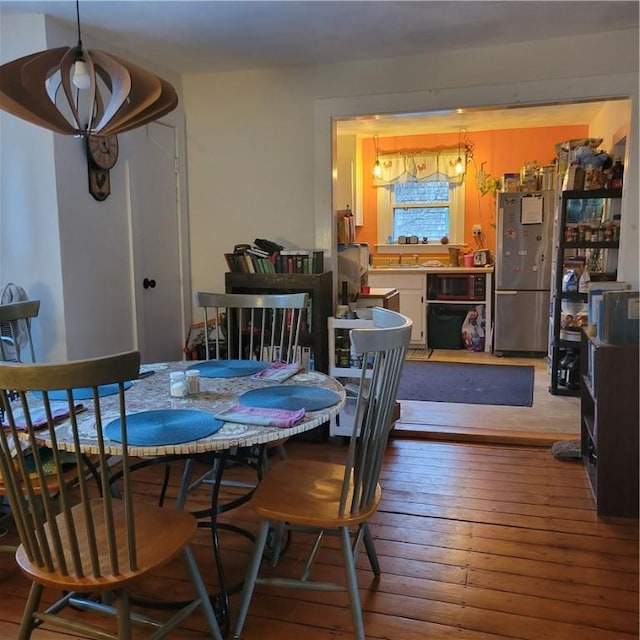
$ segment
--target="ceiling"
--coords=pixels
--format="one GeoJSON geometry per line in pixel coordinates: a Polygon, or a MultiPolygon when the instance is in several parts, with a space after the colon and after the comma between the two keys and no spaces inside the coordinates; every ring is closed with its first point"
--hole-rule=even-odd
{"type": "MultiPolygon", "coordinates": [[[[147,60],[152,60],[177,73],[204,73],[332,63],[415,55],[451,49],[465,49],[556,37],[583,35],[638,26],[639,2],[571,1],[560,0],[519,2],[467,1],[344,1],[160,0],[80,0],[79,7],[83,38],[94,36],[147,60]]],[[[350,127],[366,134],[397,135],[404,131],[421,132],[455,130],[462,126],[471,131],[481,128],[513,128],[537,125],[541,109],[513,109],[506,111],[479,111],[460,113],[413,114],[375,120],[352,121],[341,126],[341,132],[348,132],[350,127]]],[[[75,27],[77,6],[74,0],[0,0],[0,14],[41,13],[53,16],[75,27]]],[[[600,106],[590,104],[568,109],[565,104],[543,112],[545,126],[589,121],[600,106]]]]}
{"type": "MultiPolygon", "coordinates": [[[[261,1],[241,0],[225,1],[197,0],[79,0],[80,20],[84,36],[92,34],[180,73],[213,72],[328,63],[424,54],[449,49],[464,49],[630,28],[638,23],[638,2],[584,1],[563,0],[518,2],[468,1],[261,1]]],[[[45,13],[76,25],[75,0],[0,0],[0,14],[45,13]]]]}

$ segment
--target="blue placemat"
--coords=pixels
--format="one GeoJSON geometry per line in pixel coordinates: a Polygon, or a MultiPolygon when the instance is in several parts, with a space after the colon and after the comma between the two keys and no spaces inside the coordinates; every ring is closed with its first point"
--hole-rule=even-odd
{"type": "Polygon", "coordinates": [[[336,404],[340,398],[339,394],[327,389],[296,385],[277,385],[249,391],[240,396],[238,402],[246,406],[284,409],[295,411],[303,408],[308,411],[316,411],[336,404]]]}
{"type": "MultiPolygon", "coordinates": [[[[93,398],[93,391],[91,387],[73,388],[73,396],[74,400],[85,400],[93,398]]],[[[118,383],[99,385],[98,388],[98,396],[107,396],[116,394],[118,391],[118,383]]],[[[49,400],[67,400],[67,390],[54,390],[49,392],[49,400]]],[[[124,384],[125,390],[132,386],[132,382],[127,380],[124,384]]],[[[41,392],[35,392],[37,396],[42,397],[41,392]]]]}
{"type": "MultiPolygon", "coordinates": [[[[142,446],[160,446],[184,443],[204,438],[216,432],[223,426],[223,422],[207,412],[195,410],[167,409],[161,410],[146,411],[127,415],[127,436],[129,445],[142,446]]],[[[120,419],[116,419],[106,425],[103,433],[111,440],[121,443],[121,432],[120,419]]]]}
{"type": "Polygon", "coordinates": [[[269,363],[251,360],[209,360],[196,365],[188,366],[187,370],[193,369],[199,370],[202,377],[215,378],[220,378],[250,376],[266,368],[269,363]]]}

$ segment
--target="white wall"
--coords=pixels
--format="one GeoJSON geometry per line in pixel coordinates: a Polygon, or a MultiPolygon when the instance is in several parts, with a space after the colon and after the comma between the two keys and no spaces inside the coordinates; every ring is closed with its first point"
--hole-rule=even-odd
{"type": "Polygon", "coordinates": [[[625,168],[625,173],[623,186],[622,233],[620,244],[620,259],[618,273],[618,280],[629,282],[635,288],[640,287],[640,265],[638,260],[640,236],[638,209],[639,170],[639,153],[638,134],[639,128],[637,102],[635,108],[629,110],[629,105],[619,102],[609,102],[591,124],[590,135],[604,138],[602,146],[615,158],[621,155],[625,168]],[[634,201],[637,205],[632,209],[634,201]]]}
{"type": "MultiPolygon", "coordinates": [[[[136,320],[139,312],[133,289],[133,246],[131,217],[136,215],[127,186],[127,146],[121,134],[121,152],[117,165],[110,171],[111,195],[103,202],[96,201],[88,192],[87,163],[83,141],[74,137],[58,135],[4,113],[1,117],[0,230],[0,282],[13,281],[25,287],[29,297],[41,299],[40,316],[33,324],[37,355],[40,360],[49,361],[84,358],[137,348],[136,320]]],[[[47,48],[75,45],[77,36],[75,30],[49,18],[34,15],[2,17],[0,60],[4,62],[47,48]]],[[[164,119],[178,127],[179,147],[179,172],[182,177],[179,206],[182,211],[183,237],[188,237],[186,173],[186,156],[184,140],[184,113],[181,105],[164,119]]],[[[83,37],[84,46],[103,49],[118,54],[160,74],[174,85],[181,99],[180,78],[146,61],[132,59],[130,53],[119,52],[109,45],[83,37]]],[[[190,297],[188,251],[185,240],[182,268],[185,284],[182,306],[185,330],[190,321],[190,297]]],[[[153,237],[153,229],[146,229],[147,237],[153,237]]]]}
{"type": "MultiPolygon", "coordinates": [[[[167,117],[181,129],[186,112],[186,151],[179,162],[183,183],[180,206],[187,211],[186,165],[189,169],[189,223],[183,221],[183,235],[191,241],[183,250],[183,306],[189,311],[191,289],[223,289],[225,265],[222,254],[235,244],[265,237],[292,247],[323,247],[332,261],[334,240],[331,208],[332,116],[519,104],[622,96],[631,98],[630,156],[627,165],[623,211],[638,212],[638,30],[627,30],[589,37],[589,49],[598,55],[586,55],[584,38],[567,38],[425,56],[274,70],[185,76],[179,109],[167,117]]],[[[56,135],[2,113],[0,156],[0,281],[12,280],[27,287],[29,295],[44,300],[35,340],[44,361],[89,356],[134,347],[135,300],[124,274],[131,267],[130,200],[123,200],[125,157],[112,170],[112,194],[104,203],[96,203],[87,192],[85,155],[80,141],[56,135]]],[[[38,16],[2,18],[0,56],[2,62],[48,47],[75,43],[74,31],[38,16]]],[[[624,227],[633,217],[623,216],[624,241],[621,250],[621,276],[637,284],[638,242],[624,227]]],[[[154,69],[173,83],[181,95],[181,81],[164,70],[154,69]]],[[[111,46],[85,41],[85,46],[96,46],[118,53],[111,46]]],[[[153,70],[153,62],[135,61],[153,70]]]]}
{"type": "MultiPolygon", "coordinates": [[[[419,111],[463,107],[528,104],[616,96],[632,97],[632,111],[638,109],[638,30],[603,33],[589,38],[589,51],[598,51],[598,56],[585,55],[584,38],[567,38],[404,58],[263,71],[189,75],[183,80],[187,119],[192,271],[193,288],[223,289],[225,266],[221,253],[231,250],[234,244],[266,236],[288,246],[314,246],[324,249],[333,261],[333,227],[331,210],[332,116],[419,111]]],[[[625,209],[638,211],[637,185],[625,192],[625,209]]],[[[629,260],[637,262],[637,248],[629,260]]]]}
{"type": "MultiPolygon", "coordinates": [[[[0,284],[12,282],[24,287],[30,298],[42,300],[38,321],[31,324],[37,357],[43,360],[57,360],[66,358],[66,335],[62,302],[62,278],[57,207],[57,187],[54,166],[54,134],[0,111],[0,284]]],[[[44,16],[30,15],[0,21],[0,60],[7,61],[47,48],[44,16]]]]}

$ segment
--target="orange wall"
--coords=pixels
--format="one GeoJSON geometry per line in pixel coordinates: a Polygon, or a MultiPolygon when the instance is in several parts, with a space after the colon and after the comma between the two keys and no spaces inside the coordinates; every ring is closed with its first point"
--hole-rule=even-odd
{"type": "MultiPolygon", "coordinates": [[[[482,196],[475,186],[477,173],[484,162],[484,172],[490,177],[500,177],[505,173],[518,173],[526,161],[536,160],[539,165],[551,164],[556,156],[555,145],[560,141],[589,136],[587,124],[561,127],[548,127],[529,129],[515,129],[473,132],[466,135],[467,142],[473,145],[473,160],[468,163],[465,181],[465,229],[464,240],[471,248],[476,246],[471,231],[474,224],[481,224],[484,234],[484,246],[495,253],[495,198],[490,194],[482,196]]],[[[372,168],[375,161],[375,151],[373,138],[362,139],[363,226],[356,229],[356,241],[369,243],[373,255],[377,241],[377,205],[376,190],[372,182],[372,168]]],[[[450,147],[458,145],[458,132],[443,134],[432,134],[379,138],[378,146],[381,153],[405,150],[417,150],[445,146],[450,147]]]]}

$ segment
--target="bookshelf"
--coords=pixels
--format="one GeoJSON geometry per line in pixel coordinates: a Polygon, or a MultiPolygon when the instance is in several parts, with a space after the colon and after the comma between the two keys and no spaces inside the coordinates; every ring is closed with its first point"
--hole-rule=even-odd
{"type": "Polygon", "coordinates": [[[639,419],[638,399],[639,377],[638,345],[611,345],[588,335],[583,331],[581,336],[582,364],[581,389],[581,445],[583,460],[596,504],[598,516],[638,517],[639,497],[638,485],[639,443],[638,423],[639,419]]]}

